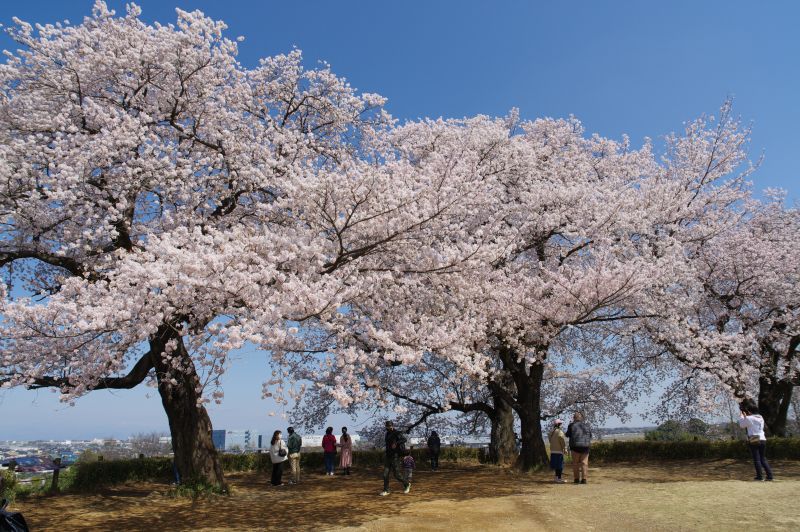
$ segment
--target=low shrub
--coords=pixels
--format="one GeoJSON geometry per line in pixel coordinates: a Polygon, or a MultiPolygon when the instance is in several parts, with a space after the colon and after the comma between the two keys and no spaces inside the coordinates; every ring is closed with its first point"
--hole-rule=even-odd
{"type": "Polygon", "coordinates": [[[2,469],[0,472],[0,485],[3,487],[0,490],[0,499],[7,499],[12,502],[14,501],[16,497],[18,484],[17,482],[16,475],[8,469],[2,469]]]}
{"type": "MultiPolygon", "coordinates": [[[[747,442],[739,440],[726,440],[712,441],[708,440],[688,441],[615,441],[607,442],[601,441],[593,444],[591,450],[592,459],[610,462],[620,461],[653,460],[710,459],[750,459],[750,453],[747,442]]],[[[800,459],[800,438],[771,438],[767,444],[767,453],[768,459],[800,459]]]]}
{"type": "Polygon", "coordinates": [[[173,477],[172,459],[168,457],[148,457],[150,458],[83,462],[74,465],[70,469],[75,471],[71,475],[69,488],[74,491],[89,491],[99,487],[133,481],[170,481],[173,477]]]}

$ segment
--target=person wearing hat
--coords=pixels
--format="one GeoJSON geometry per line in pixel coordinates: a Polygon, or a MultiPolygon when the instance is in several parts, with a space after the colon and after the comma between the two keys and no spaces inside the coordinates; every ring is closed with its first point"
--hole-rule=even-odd
{"type": "Polygon", "coordinates": [[[553,427],[549,434],[550,454],[550,466],[554,471],[554,483],[562,483],[566,482],[562,478],[564,459],[564,454],[567,449],[565,435],[562,429],[563,420],[557,418],[554,422],[553,427]]]}
{"type": "Polygon", "coordinates": [[[402,433],[395,429],[392,421],[386,421],[385,425],[386,429],[385,442],[385,458],[383,474],[383,479],[384,483],[383,490],[379,495],[384,496],[389,495],[389,476],[393,473],[394,477],[404,485],[404,493],[409,493],[412,484],[400,475],[400,458],[404,452],[405,448],[406,439],[402,433]]]}

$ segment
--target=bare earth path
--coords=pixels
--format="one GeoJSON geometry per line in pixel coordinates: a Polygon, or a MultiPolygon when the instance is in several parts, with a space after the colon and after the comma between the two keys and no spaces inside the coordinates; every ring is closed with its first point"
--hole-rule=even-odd
{"type": "Polygon", "coordinates": [[[393,480],[394,493],[386,498],[376,496],[382,485],[378,470],[359,471],[351,477],[326,477],[317,473],[307,475],[302,485],[270,488],[265,476],[249,473],[229,475],[234,491],[232,496],[194,501],[166,496],[167,487],[160,484],[138,484],[117,487],[94,495],[66,495],[21,501],[15,506],[24,513],[32,530],[272,530],[290,528],[297,530],[364,530],[368,531],[467,530],[728,530],[733,529],[800,530],[800,512],[796,509],[800,494],[800,462],[774,462],[773,467],[779,480],[773,483],[751,482],[752,472],[749,463],[724,460],[709,462],[674,462],[658,464],[617,464],[591,467],[589,485],[553,485],[545,473],[527,476],[492,467],[454,465],[435,474],[418,470],[411,494],[404,495],[393,480]]]}

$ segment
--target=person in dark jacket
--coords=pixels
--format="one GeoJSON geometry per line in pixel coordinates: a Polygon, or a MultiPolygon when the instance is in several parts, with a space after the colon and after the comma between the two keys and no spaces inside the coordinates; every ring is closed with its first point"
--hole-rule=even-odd
{"type": "Polygon", "coordinates": [[[436,431],[432,431],[431,434],[427,440],[427,446],[429,451],[431,468],[432,471],[437,471],[439,467],[439,457],[441,449],[441,442],[438,434],[436,431]]]}
{"type": "Polygon", "coordinates": [[[574,483],[586,484],[588,476],[588,460],[592,434],[589,426],[584,421],[583,413],[576,412],[573,418],[573,422],[569,424],[568,429],[565,435],[569,440],[569,447],[571,451],[573,473],[574,483]]]}
{"type": "Polygon", "coordinates": [[[380,495],[383,496],[389,495],[389,478],[390,472],[404,487],[404,493],[410,492],[411,483],[404,480],[400,473],[400,459],[405,449],[405,444],[406,440],[403,434],[395,429],[392,421],[386,421],[385,450],[385,457],[383,475],[384,488],[380,495]]]}

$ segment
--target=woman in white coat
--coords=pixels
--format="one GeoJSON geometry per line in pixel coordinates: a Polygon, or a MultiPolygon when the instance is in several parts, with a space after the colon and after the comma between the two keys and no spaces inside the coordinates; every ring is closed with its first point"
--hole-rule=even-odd
{"type": "Polygon", "coordinates": [[[269,454],[272,464],[271,484],[274,486],[279,486],[283,483],[281,481],[283,468],[283,464],[288,458],[288,448],[284,441],[281,438],[281,431],[276,430],[273,435],[270,448],[269,449],[269,454]]]}

